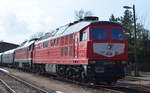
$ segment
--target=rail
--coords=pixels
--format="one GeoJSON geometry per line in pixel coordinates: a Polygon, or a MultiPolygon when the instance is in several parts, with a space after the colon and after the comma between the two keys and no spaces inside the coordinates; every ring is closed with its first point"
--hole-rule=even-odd
{"type": "MultiPolygon", "coordinates": [[[[49,92],[43,89],[42,89],[39,87],[35,85],[31,84],[24,80],[18,78],[14,76],[9,73],[10,74],[0,71],[3,73],[15,80],[26,86],[39,92],[40,93],[49,93],[49,92]]],[[[0,79],[0,81],[7,89],[8,90],[10,91],[8,92],[14,93],[18,93],[10,87],[4,80],[0,79]]]]}
{"type": "Polygon", "coordinates": [[[0,81],[7,89],[10,93],[16,93],[8,84],[1,79],[0,80],[0,81]]]}

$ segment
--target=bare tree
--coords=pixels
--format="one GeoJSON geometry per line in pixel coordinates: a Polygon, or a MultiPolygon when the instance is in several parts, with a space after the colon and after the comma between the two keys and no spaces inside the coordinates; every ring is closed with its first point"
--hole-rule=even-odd
{"type": "Polygon", "coordinates": [[[78,20],[83,19],[83,18],[88,16],[92,16],[94,14],[90,11],[85,11],[82,9],[78,11],[75,11],[75,19],[78,20]]]}

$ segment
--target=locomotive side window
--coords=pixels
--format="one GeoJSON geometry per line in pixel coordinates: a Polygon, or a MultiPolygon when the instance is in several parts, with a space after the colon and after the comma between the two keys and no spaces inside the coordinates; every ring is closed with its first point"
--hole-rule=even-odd
{"type": "Polygon", "coordinates": [[[53,40],[50,40],[50,45],[53,46],[53,40]]]}
{"type": "Polygon", "coordinates": [[[70,45],[73,41],[73,35],[70,35],[69,41],[70,45]]]}
{"type": "Polygon", "coordinates": [[[91,29],[92,33],[92,39],[95,40],[105,40],[106,38],[106,32],[105,28],[93,28],[91,29]]]}
{"type": "Polygon", "coordinates": [[[72,56],[73,54],[73,48],[74,47],[70,46],[69,51],[69,56],[72,56]]]}
{"type": "Polygon", "coordinates": [[[68,54],[68,47],[65,47],[64,50],[64,56],[67,56],[68,54]]]}
{"type": "Polygon", "coordinates": [[[63,56],[63,48],[61,48],[61,56],[63,56]]]}
{"type": "Polygon", "coordinates": [[[59,45],[60,41],[59,37],[57,40],[57,45],[59,45]]]}
{"type": "Polygon", "coordinates": [[[65,39],[65,44],[68,44],[68,36],[66,36],[65,39]]]}
{"type": "Polygon", "coordinates": [[[64,37],[62,37],[61,40],[61,45],[64,45],[64,37]]]}
{"type": "Polygon", "coordinates": [[[112,28],[110,29],[111,35],[112,40],[123,40],[123,30],[118,28],[112,28]]]}
{"type": "Polygon", "coordinates": [[[55,38],[53,41],[53,45],[56,46],[57,44],[57,40],[55,38]]]}
{"type": "Polygon", "coordinates": [[[48,41],[47,41],[43,43],[43,48],[47,48],[48,46],[48,41]]]}

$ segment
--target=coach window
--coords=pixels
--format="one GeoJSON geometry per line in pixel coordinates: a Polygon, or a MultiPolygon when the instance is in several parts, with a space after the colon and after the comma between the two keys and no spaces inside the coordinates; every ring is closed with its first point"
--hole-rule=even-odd
{"type": "Polygon", "coordinates": [[[41,48],[39,43],[37,46],[37,49],[40,49],[41,48]]]}
{"type": "Polygon", "coordinates": [[[28,49],[30,52],[32,49],[32,45],[30,45],[28,49]]]}

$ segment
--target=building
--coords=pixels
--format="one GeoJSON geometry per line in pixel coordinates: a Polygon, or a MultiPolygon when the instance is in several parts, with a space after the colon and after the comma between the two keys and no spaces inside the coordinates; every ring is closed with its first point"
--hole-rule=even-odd
{"type": "Polygon", "coordinates": [[[18,47],[19,45],[14,44],[6,42],[0,41],[0,53],[5,51],[13,49],[18,47]]]}

